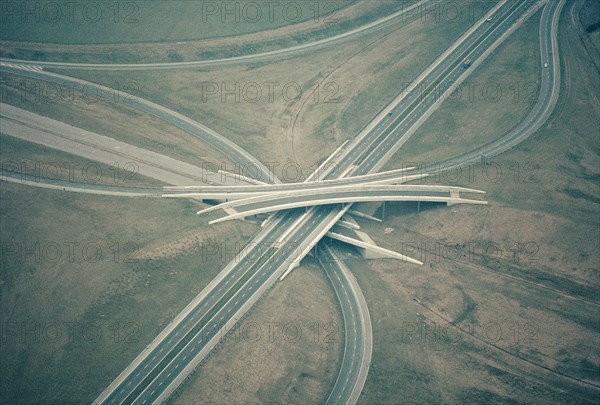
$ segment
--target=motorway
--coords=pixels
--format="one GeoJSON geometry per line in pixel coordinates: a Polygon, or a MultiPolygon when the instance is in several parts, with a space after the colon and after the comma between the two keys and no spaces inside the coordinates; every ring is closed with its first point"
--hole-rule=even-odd
{"type": "MultiPolygon", "coordinates": [[[[285,243],[294,247],[296,255],[284,249],[277,249],[260,257],[266,260],[235,294],[238,298],[237,302],[229,300],[221,308],[217,314],[222,318],[213,318],[223,322],[225,328],[229,327],[272,285],[279,275],[299,262],[303,256],[351,206],[334,205],[316,208],[306,213],[302,210],[291,211],[285,214],[278,214],[257,236],[272,232],[270,237],[277,241],[277,230],[287,228],[285,243]],[[289,230],[295,223],[296,227],[289,230]]],[[[439,98],[425,96],[419,103],[414,100],[403,103],[407,110],[398,109],[398,103],[394,108],[392,116],[386,114],[369,127],[358,144],[362,144],[365,140],[374,149],[384,150],[384,153],[361,156],[365,153],[366,149],[361,152],[354,152],[351,146],[338,163],[342,164],[346,158],[348,162],[348,166],[358,161],[358,168],[353,174],[362,172],[367,173],[373,171],[382,164],[390,145],[405,141],[407,137],[407,133],[420,123],[418,118],[412,121],[414,115],[425,114],[434,107],[439,98]],[[353,152],[356,156],[348,158],[353,152]],[[425,99],[427,103],[421,104],[425,99]],[[388,148],[382,147],[387,144],[388,148]]],[[[175,355],[168,365],[171,374],[161,372],[144,390],[136,402],[140,403],[165,400],[183,380],[178,370],[191,371],[211,348],[211,342],[218,341],[219,336],[216,330],[204,328],[204,337],[214,335],[201,351],[195,351],[187,344],[187,358],[175,355]],[[192,361],[189,356],[195,356],[192,361]]],[[[457,72],[469,73],[469,69],[463,69],[460,65],[461,59],[468,50],[474,56],[483,42],[502,38],[501,28],[487,40],[481,32],[480,44],[471,49],[463,47],[464,51],[457,55],[451,51],[453,62],[448,64],[442,72],[444,77],[440,77],[431,81],[435,87],[450,84],[444,80],[454,75],[455,84],[458,80],[457,72]]],[[[517,5],[502,3],[506,11],[513,7],[515,12],[525,14],[525,7],[521,8],[517,5]]],[[[506,32],[514,15],[507,17],[507,22],[499,22],[485,26],[501,25],[506,32]]],[[[215,286],[209,286],[203,292],[208,296],[215,286]]],[[[181,328],[181,323],[177,320],[176,325],[170,326],[173,330],[181,328]]],[[[236,267],[233,262],[221,274],[236,267]]],[[[552,21],[556,21],[558,13],[555,8],[552,21]]],[[[145,351],[138,358],[148,359],[145,351]]],[[[437,63],[430,71],[435,71],[441,65],[437,63]]],[[[552,2],[553,7],[559,2],[552,2]]]]}
{"type": "MultiPolygon", "coordinates": [[[[281,221],[274,221],[269,225],[259,231],[234,259],[219,274],[137,358],[113,382],[94,402],[99,403],[112,403],[131,402],[154,378],[153,374],[169,363],[179,349],[187,344],[195,337],[210,336],[211,330],[218,322],[216,316],[209,316],[221,306],[225,307],[223,301],[230,303],[232,299],[231,294],[235,292],[239,284],[254,276],[256,269],[267,262],[274,246],[284,243],[280,239],[294,218],[289,214],[279,214],[281,221]]],[[[182,360],[190,362],[194,356],[182,360]]]]}
{"type": "Polygon", "coordinates": [[[17,138],[107,164],[123,167],[134,164],[137,170],[137,174],[156,179],[168,184],[183,185],[192,183],[197,184],[206,184],[207,179],[222,181],[223,185],[239,184],[240,180],[227,176],[217,176],[212,172],[158,153],[141,148],[95,133],[63,123],[4,103],[0,103],[0,120],[2,133],[17,138]]]}
{"type": "MultiPolygon", "coordinates": [[[[314,217],[292,210],[285,215],[283,227],[277,220],[271,221],[270,226],[274,226],[278,232],[285,232],[286,237],[278,242],[280,247],[276,249],[263,249],[266,251],[257,262],[260,264],[253,274],[232,296],[211,319],[211,323],[198,331],[189,344],[185,346],[147,387],[134,402],[139,404],[159,402],[165,401],[183,381],[187,373],[191,372],[214,347],[221,340],[224,333],[232,328],[235,324],[260,297],[270,288],[299,253],[297,243],[290,238],[290,226],[297,238],[320,238],[324,235],[317,227],[320,217],[314,217]],[[180,369],[184,377],[179,376],[180,369]]],[[[332,224],[338,221],[342,215],[335,212],[329,220],[332,224]]]]}
{"type": "Polygon", "coordinates": [[[442,168],[447,168],[462,164],[479,162],[482,155],[492,157],[502,153],[522,142],[538,130],[549,119],[557,103],[560,90],[561,70],[557,38],[558,24],[561,12],[565,4],[565,0],[553,0],[548,2],[542,13],[540,25],[540,61],[541,79],[538,98],[529,113],[513,128],[507,133],[497,139],[471,151],[438,163],[427,172],[434,173],[442,168]],[[548,68],[543,68],[544,63],[548,63],[548,68]]]}
{"type": "MultiPolygon", "coordinates": [[[[230,159],[243,167],[251,168],[256,170],[261,183],[276,183],[280,182],[272,172],[256,158],[238,145],[207,127],[177,112],[142,98],[125,92],[75,78],[45,71],[27,70],[0,64],[0,71],[20,76],[57,84],[63,88],[86,91],[90,91],[95,96],[102,100],[119,102],[126,106],[151,115],[167,123],[177,127],[214,148],[230,159]]],[[[219,183],[213,179],[208,179],[209,182],[219,183]]],[[[215,178],[220,176],[215,174],[215,178]]]]}
{"type": "Polygon", "coordinates": [[[411,89],[403,89],[400,100],[386,113],[372,129],[369,125],[342,157],[335,160],[336,167],[341,170],[353,164],[359,166],[353,171],[352,176],[375,172],[384,165],[399,148],[433,112],[458,84],[472,72],[476,63],[496,41],[501,40],[505,33],[536,4],[526,1],[499,2],[491,15],[492,23],[482,21],[471,29],[464,40],[459,39],[458,46],[451,47],[451,51],[437,60],[421,80],[417,80],[411,89]],[[471,66],[465,69],[464,60],[471,60],[471,66]]]}
{"type": "MultiPolygon", "coordinates": [[[[565,2],[551,1],[543,10],[540,29],[541,64],[550,61],[549,68],[541,70],[542,78],[539,97],[527,115],[511,130],[497,139],[469,152],[424,167],[376,173],[365,176],[356,176],[340,179],[323,181],[320,174],[311,180],[313,187],[327,187],[333,184],[364,184],[369,183],[386,184],[409,181],[416,178],[415,171],[419,174],[434,173],[452,167],[470,163],[479,163],[481,155],[492,157],[518,144],[537,131],[542,124],[548,119],[556,104],[560,88],[560,65],[558,57],[558,46],[556,38],[558,19],[565,2]]],[[[97,185],[31,177],[24,174],[14,174],[3,170],[0,174],[3,180],[49,188],[64,189],[75,192],[87,192],[95,194],[160,197],[164,193],[156,188],[128,187],[97,185]]],[[[268,185],[209,187],[211,186],[165,187],[165,192],[171,194],[189,192],[202,193],[202,198],[211,199],[234,199],[276,191],[303,189],[311,188],[311,184],[301,183],[285,183],[287,184],[268,185]]],[[[329,166],[337,168],[332,162],[329,166]]]]}
{"type": "MultiPolygon", "coordinates": [[[[300,261],[310,250],[346,212],[350,208],[350,204],[346,205],[337,204],[316,207],[305,213],[292,211],[292,230],[286,232],[285,246],[293,246],[293,249],[277,249],[269,255],[269,262],[255,272],[256,284],[250,282],[242,286],[236,294],[238,301],[233,300],[222,307],[218,319],[225,324],[225,329],[243,314],[243,301],[241,297],[245,295],[250,302],[256,301],[277,279],[299,264],[300,261]]],[[[466,53],[475,56],[484,54],[484,41],[488,41],[485,46],[491,46],[492,39],[500,40],[504,31],[508,30],[518,19],[532,9],[532,5],[521,2],[499,3],[498,14],[494,14],[495,24],[487,24],[481,21],[467,37],[467,44],[456,44],[453,50],[448,52],[450,60],[443,63],[443,68],[430,69],[445,74],[438,82],[445,83],[456,72],[456,68],[463,69],[461,63],[466,53]]],[[[176,378],[177,370],[192,371],[195,366],[209,351],[202,344],[198,335],[199,346],[186,346],[185,355],[177,356],[157,377],[146,389],[138,399],[140,403],[162,402],[172,394],[183,380],[176,378]],[[194,356],[194,363],[189,359],[194,356]]],[[[359,147],[367,143],[374,150],[386,143],[381,140],[389,139],[388,135],[400,140],[405,133],[397,130],[399,123],[394,118],[391,123],[386,121],[384,125],[396,124],[391,131],[385,133],[378,122],[375,126],[374,135],[369,136],[370,131],[358,142],[353,143],[357,147],[348,149],[338,164],[345,163],[345,169],[351,166],[366,149],[359,147]],[[356,157],[344,160],[346,156],[353,153],[356,157]],[[374,138],[372,142],[364,142],[365,139],[374,138]]],[[[411,102],[412,112],[401,119],[413,119],[412,115],[425,111],[421,104],[426,101],[435,103],[435,99],[427,97],[415,105],[411,102]]],[[[364,159],[358,168],[369,166],[374,167],[384,156],[371,155],[368,159],[364,159]]],[[[270,224],[279,222],[273,219],[270,224]]],[[[213,337],[211,341],[216,341],[217,337],[213,337]]]]}
{"type": "Polygon", "coordinates": [[[367,377],[371,360],[373,340],[370,316],[366,301],[356,280],[349,269],[335,253],[332,247],[321,241],[316,250],[317,259],[323,268],[333,287],[339,302],[343,317],[345,341],[343,358],[338,377],[325,404],[348,403],[353,404],[357,402],[367,377]]]}

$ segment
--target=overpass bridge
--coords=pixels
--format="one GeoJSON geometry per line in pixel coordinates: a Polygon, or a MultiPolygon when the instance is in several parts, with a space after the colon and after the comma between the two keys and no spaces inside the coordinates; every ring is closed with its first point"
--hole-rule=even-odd
{"type": "Polygon", "coordinates": [[[267,193],[280,192],[291,192],[316,189],[324,189],[336,186],[346,186],[370,184],[400,184],[425,178],[429,175],[425,173],[414,173],[416,168],[412,167],[388,171],[359,176],[325,180],[311,180],[301,183],[264,184],[262,185],[233,185],[212,186],[208,185],[188,186],[165,186],[163,196],[168,198],[179,197],[193,198],[207,200],[232,200],[263,195],[267,193]],[[410,170],[413,174],[407,174],[410,170]]]}
{"type": "MultiPolygon", "coordinates": [[[[160,402],[167,399],[181,383],[187,373],[175,373],[174,369],[192,371],[213,346],[211,342],[202,349],[191,343],[188,348],[196,350],[179,354],[177,347],[166,340],[165,336],[171,333],[178,336],[185,334],[190,336],[190,341],[205,323],[195,327],[195,318],[182,323],[178,317],[139,357],[139,363],[153,360],[153,356],[165,347],[173,351],[173,357],[177,356],[177,361],[169,364],[159,375],[143,375],[142,370],[135,361],[95,402],[120,402],[119,400],[112,401],[107,397],[117,393],[121,398],[132,399],[137,398],[137,401],[160,402]],[[129,378],[146,378],[149,383],[138,390],[143,392],[128,392],[128,387],[134,386],[129,378]]],[[[392,116],[377,120],[365,130],[367,134],[356,141],[356,145],[363,144],[365,148],[356,148],[356,152],[345,154],[336,164],[342,166],[347,162],[351,165],[360,160],[364,165],[362,173],[377,170],[387,158],[388,153],[401,145],[410,135],[413,128],[419,124],[435,106],[436,100],[426,99],[427,103],[410,105],[411,110],[399,119],[396,111],[392,116]],[[361,157],[365,150],[377,150],[376,154],[367,154],[361,157]]],[[[304,215],[301,210],[287,210],[273,216],[270,224],[262,229],[260,237],[271,238],[276,241],[283,240],[301,244],[305,252],[324,236],[338,234],[350,239],[355,237],[347,234],[336,226],[348,211],[352,203],[356,201],[352,196],[348,196],[350,204],[314,205],[309,215],[304,215]]],[[[265,268],[256,266],[256,278],[250,283],[244,283],[236,293],[247,301],[234,301],[218,295],[208,303],[203,294],[184,311],[183,315],[194,313],[197,318],[202,318],[207,313],[205,307],[210,304],[216,306],[221,314],[219,319],[227,326],[236,321],[245,311],[244,305],[250,305],[268,289],[289,263],[288,258],[282,249],[274,252],[272,257],[264,258],[265,268]]],[[[478,57],[485,58],[486,53],[479,52],[478,47],[494,49],[483,41],[497,43],[510,33],[514,10],[514,20],[526,15],[527,9],[520,9],[517,1],[514,6],[502,0],[498,5],[510,11],[511,20],[501,21],[497,18],[499,28],[486,37],[482,35],[472,40],[480,45],[461,44],[457,40],[457,46],[451,48],[442,57],[440,61],[435,63],[429,71],[437,72],[442,75],[440,80],[434,80],[437,85],[448,78],[449,83],[457,83],[461,73],[470,73],[471,69],[463,71],[458,62],[465,53],[476,53],[478,57]],[[458,53],[456,57],[451,55],[456,48],[458,53]]],[[[232,263],[217,281],[207,288],[205,296],[219,290],[211,288],[218,285],[222,287],[221,280],[228,285],[245,282],[244,274],[255,274],[249,270],[253,267],[247,263],[240,264],[232,263]]],[[[356,397],[351,392],[339,389],[345,401],[354,402],[356,397]]],[[[358,378],[353,385],[354,392],[358,392],[365,379],[358,378]]],[[[342,373],[346,378],[355,368],[344,368],[342,373]]],[[[557,17],[555,2],[551,2],[553,13],[557,17]]],[[[304,201],[308,198],[307,194],[296,197],[304,201]]],[[[483,25],[475,25],[473,32],[480,29],[483,25]]],[[[336,395],[329,398],[336,402],[336,395]]],[[[364,355],[361,364],[366,364],[364,355]]],[[[354,340],[360,345],[361,339],[354,340]]],[[[465,163],[460,158],[458,163],[465,163]]],[[[541,34],[542,40],[547,39],[541,34]]],[[[449,199],[451,195],[445,194],[449,199]]],[[[553,68],[558,64],[554,63],[553,68]]]]}
{"type": "MultiPolygon", "coordinates": [[[[277,192],[226,202],[201,210],[197,214],[203,214],[223,209],[230,215],[210,221],[211,224],[248,217],[248,216],[295,208],[346,203],[367,202],[404,201],[439,202],[451,205],[464,203],[479,204],[486,204],[485,201],[461,197],[461,193],[476,194],[486,194],[482,191],[459,187],[423,185],[371,185],[367,184],[354,186],[336,186],[325,188],[315,188],[290,192],[277,192]]],[[[170,197],[187,198],[195,198],[194,193],[169,195],[170,197]]]]}

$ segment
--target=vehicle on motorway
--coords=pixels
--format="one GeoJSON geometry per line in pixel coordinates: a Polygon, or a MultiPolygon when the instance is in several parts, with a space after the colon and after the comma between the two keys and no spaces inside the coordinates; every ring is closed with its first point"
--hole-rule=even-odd
{"type": "Polygon", "coordinates": [[[545,62],[543,66],[544,68],[548,68],[549,66],[548,62],[545,62]]]}
{"type": "Polygon", "coordinates": [[[491,18],[487,18],[485,21],[489,23],[490,22],[492,22],[492,18],[490,17],[491,18]]]}
{"type": "Polygon", "coordinates": [[[466,69],[470,67],[472,63],[471,59],[465,59],[463,62],[463,68],[466,69]]]}

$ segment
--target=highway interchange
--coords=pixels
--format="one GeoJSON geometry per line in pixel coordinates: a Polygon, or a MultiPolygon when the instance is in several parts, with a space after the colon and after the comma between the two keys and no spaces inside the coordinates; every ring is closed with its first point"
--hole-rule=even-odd
{"type": "MultiPolygon", "coordinates": [[[[303,209],[293,209],[274,214],[252,240],[249,249],[244,249],[132,363],[97,399],[97,403],[151,403],[165,401],[231,328],[274,283],[294,267],[349,210],[354,199],[350,198],[345,204],[331,204],[303,209]],[[261,252],[256,251],[262,243],[278,247],[261,252]]],[[[374,119],[363,131],[328,162],[335,172],[324,168],[318,180],[342,182],[340,175],[363,176],[374,175],[441,103],[449,90],[464,80],[499,43],[542,4],[537,2],[510,2],[500,1],[490,15],[493,23],[480,20],[415,80],[415,91],[401,90],[399,96],[374,119]],[[472,61],[466,69],[465,60],[472,61]]],[[[334,258],[335,254],[325,245],[317,250],[339,299],[346,327],[346,349],[339,375],[328,402],[335,403],[355,403],[367,375],[371,341],[365,325],[370,323],[364,299],[348,293],[355,285],[349,279],[348,271],[334,258]]],[[[499,139],[474,151],[442,163],[456,165],[478,161],[482,154],[492,156],[514,146],[536,130],[548,117],[556,102],[560,81],[556,32],[558,20],[564,1],[549,1],[543,12],[540,33],[541,61],[551,60],[549,69],[542,69],[542,82],[539,101],[519,125],[499,139]]],[[[20,69],[4,65],[0,66],[3,71],[52,80],[71,80],[66,77],[45,72],[20,69]]],[[[99,190],[158,196],[157,189],[127,190],[112,186],[95,186],[99,190]]],[[[315,205],[305,196],[316,191],[314,186],[280,186],[299,187],[297,193],[305,205],[315,205]]],[[[154,109],[146,112],[171,120],[178,113],[154,109]]],[[[256,163],[255,159],[237,150],[229,155],[236,159],[256,163]]],[[[408,171],[401,172],[402,177],[412,179],[424,174],[408,171]]],[[[197,191],[178,187],[164,192],[190,193],[197,191]]],[[[402,183],[397,172],[389,175],[392,183],[402,183]]],[[[183,130],[195,131],[198,127],[190,123],[183,130]]],[[[271,172],[264,171],[266,178],[274,178],[271,172]]],[[[15,178],[9,172],[2,179],[15,178]]],[[[229,148],[221,143],[218,150],[229,148]]]]}

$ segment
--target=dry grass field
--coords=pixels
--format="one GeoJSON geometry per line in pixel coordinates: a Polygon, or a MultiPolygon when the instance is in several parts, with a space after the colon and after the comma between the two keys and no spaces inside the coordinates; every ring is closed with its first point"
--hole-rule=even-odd
{"type": "Polygon", "coordinates": [[[237,3],[238,11],[225,16],[221,16],[221,7],[225,2],[204,3],[206,9],[216,6],[215,14],[202,15],[202,2],[174,2],[170,5],[145,2],[139,13],[144,13],[135,24],[112,23],[109,30],[103,30],[100,24],[32,24],[31,17],[28,24],[17,25],[20,14],[5,16],[6,24],[2,27],[3,39],[0,49],[0,56],[20,59],[107,63],[172,62],[211,59],[274,50],[296,45],[342,33],[412,5],[410,1],[383,0],[375,2],[367,1],[319,2],[299,2],[286,0],[282,2],[271,3],[273,14],[269,10],[269,3],[253,3],[243,8],[243,3],[230,1],[229,9],[235,9],[237,3]],[[250,14],[257,4],[260,15],[255,21],[250,14]],[[163,17],[171,18],[171,25],[163,17]],[[158,18],[160,22],[153,21],[148,18],[158,18]],[[295,17],[296,9],[301,15],[295,17]],[[186,6],[196,10],[185,10],[186,6]]]}
{"type": "MultiPolygon", "coordinates": [[[[564,10],[560,34],[563,82],[558,107],[547,124],[524,143],[492,160],[503,173],[493,182],[475,165],[472,176],[431,178],[423,183],[455,185],[485,190],[488,206],[443,206],[387,203],[385,223],[358,221],[379,245],[424,261],[423,267],[394,260],[363,261],[351,248],[339,247],[366,297],[373,325],[374,349],[370,370],[359,404],[438,403],[598,403],[600,386],[599,281],[600,204],[598,134],[600,130],[599,77],[578,32],[580,2],[570,2],[564,10]]],[[[180,200],[128,199],[71,194],[0,183],[0,312],[2,328],[0,351],[1,403],[91,402],[225,265],[232,256],[206,255],[205,245],[217,243],[234,250],[260,229],[256,223],[238,221],[208,227],[211,216],[196,216],[200,203],[180,200]]],[[[285,181],[301,181],[340,144],[360,131],[397,93],[401,84],[411,80],[469,26],[468,18],[455,21],[417,21],[360,38],[360,43],[346,43],[276,62],[160,72],[61,72],[103,84],[137,82],[136,94],[187,115],[233,140],[264,162],[276,164],[275,173],[285,181]],[[300,87],[302,94],[296,101],[291,93],[300,87]],[[262,99],[253,101],[259,88],[262,99]]],[[[343,326],[336,298],[322,270],[308,259],[283,282],[278,282],[202,364],[175,395],[173,403],[323,403],[337,376],[343,348],[343,326]],[[336,339],[325,339],[324,325],[337,325],[336,339]]],[[[393,158],[387,168],[399,167],[407,162],[428,163],[467,151],[501,135],[525,116],[539,72],[538,13],[490,57],[463,85],[463,97],[443,105],[393,158]],[[481,90],[492,83],[504,95],[495,103],[481,90]]],[[[3,101],[68,123],[199,165],[206,161],[234,165],[185,133],[112,100],[37,102],[14,91],[24,79],[2,75],[3,101]]],[[[77,158],[1,135],[0,162],[50,162],[77,158]]],[[[105,53],[120,48],[124,60],[165,58],[172,44],[142,45],[138,54],[127,56],[128,44],[91,48],[105,53]]],[[[393,2],[360,2],[342,10],[350,21],[373,18],[393,2]]],[[[242,43],[264,42],[267,50],[292,31],[318,36],[307,23],[277,29],[271,44],[263,33],[247,34],[242,43]]],[[[50,58],[64,52],[72,58],[87,52],[85,46],[40,47],[50,58]]],[[[216,54],[231,52],[230,39],[218,38],[209,41],[216,54]]],[[[178,55],[185,60],[197,57],[199,42],[178,55]]],[[[377,205],[356,207],[381,216],[377,205]]],[[[34,52],[37,45],[22,46],[24,56],[34,52]]],[[[597,32],[590,34],[590,42],[598,44],[597,32]]],[[[136,184],[153,184],[141,177],[136,184]]],[[[3,52],[17,45],[3,44],[3,52]]]]}

